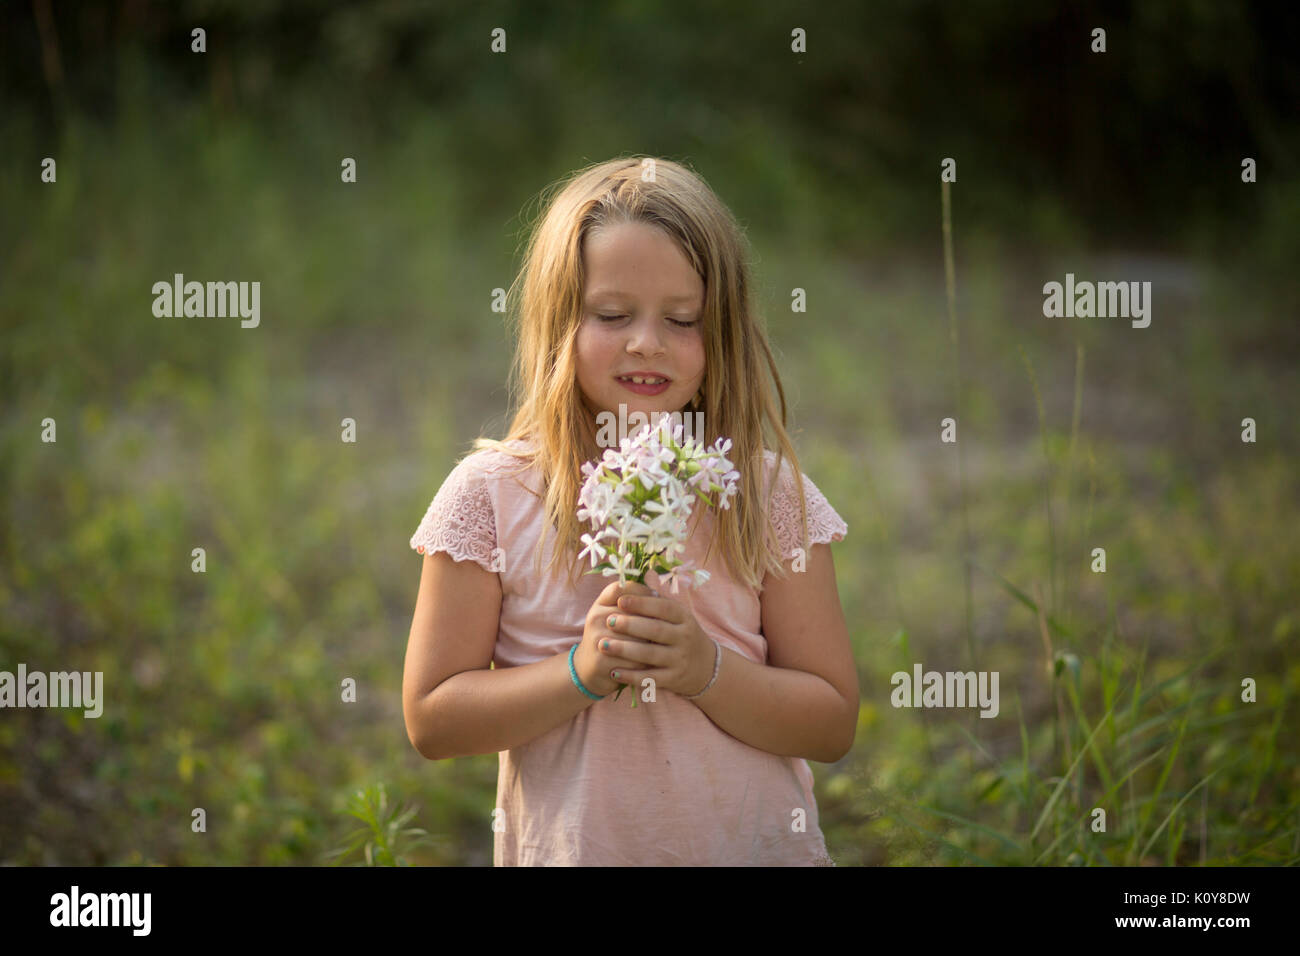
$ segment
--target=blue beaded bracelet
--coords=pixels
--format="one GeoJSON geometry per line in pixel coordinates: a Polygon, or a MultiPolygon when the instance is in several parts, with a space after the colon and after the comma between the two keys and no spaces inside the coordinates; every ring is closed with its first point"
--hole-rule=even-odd
{"type": "Polygon", "coordinates": [[[582,683],[577,674],[574,664],[574,656],[579,645],[574,643],[569,653],[568,662],[570,677],[575,686],[585,695],[589,698],[599,701],[603,698],[590,692],[582,683]]]}

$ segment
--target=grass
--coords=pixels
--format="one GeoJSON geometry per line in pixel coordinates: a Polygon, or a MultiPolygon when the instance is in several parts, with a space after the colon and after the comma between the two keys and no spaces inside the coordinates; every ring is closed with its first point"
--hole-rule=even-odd
{"type": "MultiPolygon", "coordinates": [[[[823,812],[837,820],[835,845],[846,862],[937,863],[987,865],[1293,865],[1300,860],[1294,751],[1278,762],[1279,733],[1299,675],[1276,644],[1248,634],[1235,641],[1222,620],[1203,651],[1191,633],[1152,649],[1148,640],[1122,631],[1116,602],[1146,603],[1139,587],[1117,596],[1113,576],[1135,577],[1112,566],[1094,576],[1105,582],[1102,592],[1081,586],[1095,566],[1078,552],[1099,539],[1093,518],[1138,508],[1136,503],[1099,499],[1098,456],[1088,441],[1087,508],[1081,524],[1072,512],[1081,435],[1085,347],[1076,342],[1070,429],[1061,467],[1032,361],[1023,343],[1015,343],[1033,398],[1044,465],[1040,491],[1044,551],[1016,562],[1031,574],[1031,584],[1018,584],[972,555],[960,458],[958,476],[968,648],[972,647],[970,570],[979,570],[1031,616],[1007,637],[1037,631],[1042,657],[1028,650],[1010,665],[1017,684],[1039,694],[1036,712],[1027,722],[1021,694],[1015,696],[1019,749],[990,729],[984,740],[955,712],[901,714],[892,720],[866,703],[859,742],[877,758],[861,761],[875,772],[844,768],[829,789],[838,799],[823,812]],[[1260,668],[1258,697],[1249,700],[1237,675],[1260,668]],[[971,773],[962,758],[974,755],[979,768],[971,773]],[[1269,811],[1257,803],[1267,789],[1269,811]],[[918,759],[900,756],[910,745],[918,759]],[[856,812],[858,824],[841,823],[856,812]]],[[[962,423],[950,192],[942,185],[942,225],[953,389],[962,423]]],[[[1275,632],[1294,630],[1294,615],[1284,612],[1284,572],[1271,577],[1265,605],[1276,616],[1275,632]]],[[[1291,521],[1296,505],[1268,497],[1256,513],[1262,521],[1291,521]]],[[[1241,483],[1273,480],[1244,464],[1236,474],[1241,483]]],[[[916,659],[902,630],[897,641],[905,670],[916,659]]],[[[1193,527],[1184,515],[1185,532],[1199,538],[1210,527],[1193,527]]],[[[864,687],[878,684],[882,675],[870,665],[864,687]]],[[[1279,547],[1280,537],[1256,524],[1255,531],[1279,547]]],[[[1157,573],[1159,550],[1141,555],[1157,573]]],[[[1293,552],[1283,562],[1295,569],[1293,552]]]]}
{"type": "MultiPolygon", "coordinates": [[[[36,669],[103,669],[108,702],[103,719],[15,711],[0,722],[0,863],[318,864],[332,853],[349,862],[490,865],[496,756],[428,763],[409,747],[400,710],[401,669],[420,565],[405,543],[455,458],[480,431],[501,432],[510,344],[486,293],[509,282],[511,245],[504,219],[467,232],[429,212],[473,185],[432,131],[416,125],[389,160],[387,183],[425,183],[424,168],[441,171],[413,197],[395,185],[347,195],[295,182],[301,169],[252,132],[212,135],[210,160],[182,147],[197,131],[180,125],[147,138],[83,136],[81,148],[115,163],[60,162],[69,177],[53,195],[0,184],[9,219],[0,313],[9,352],[0,452],[8,519],[0,533],[0,658],[36,669]],[[187,276],[265,278],[261,329],[153,319],[149,286],[180,261],[187,276]],[[339,441],[344,416],[358,422],[358,444],[339,441]],[[43,418],[57,419],[57,443],[39,441],[43,418]],[[356,680],[356,703],[341,700],[340,681],[356,680]],[[207,811],[206,833],[189,827],[196,807],[207,811]]],[[[864,695],[855,750],[836,766],[815,765],[822,827],[840,864],[1085,865],[1295,864],[1300,843],[1293,705],[1300,669],[1287,655],[1298,629],[1294,421],[1279,412],[1286,368],[1257,347],[1285,319],[1250,298],[1251,360],[1221,317],[1237,278],[1202,262],[1220,298],[1170,303],[1150,329],[1042,322],[1038,286],[1065,271],[1022,248],[965,243],[958,287],[952,209],[961,195],[943,190],[944,292],[931,262],[879,252],[869,258],[757,234],[759,287],[791,399],[804,467],[851,528],[834,553],[864,695]],[[998,669],[1005,705],[993,721],[968,712],[891,709],[889,675],[916,660],[933,669],[998,669]],[[1248,413],[1261,421],[1259,444],[1241,444],[1237,422],[1248,413]],[[792,316],[784,288],[808,288],[811,312],[792,316]],[[938,442],[939,421],[958,419],[958,448],[938,442]],[[1106,548],[1107,572],[1091,571],[1093,547],[1106,548]]],[[[1084,253],[1060,251],[1078,274],[1090,274],[1084,253]]]]}

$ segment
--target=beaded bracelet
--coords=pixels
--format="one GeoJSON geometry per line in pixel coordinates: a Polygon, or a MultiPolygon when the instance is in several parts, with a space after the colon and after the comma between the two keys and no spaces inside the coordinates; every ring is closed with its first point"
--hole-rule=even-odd
{"type": "Polygon", "coordinates": [[[574,664],[574,656],[579,645],[574,643],[569,653],[568,662],[569,671],[571,679],[575,686],[587,697],[598,701],[604,698],[590,692],[582,683],[577,674],[574,664]]]}
{"type": "Polygon", "coordinates": [[[716,639],[712,639],[715,645],[715,664],[712,677],[706,686],[698,693],[691,695],[686,695],[684,699],[694,699],[700,697],[712,687],[716,681],[719,671],[722,654],[721,648],[716,639]]]}

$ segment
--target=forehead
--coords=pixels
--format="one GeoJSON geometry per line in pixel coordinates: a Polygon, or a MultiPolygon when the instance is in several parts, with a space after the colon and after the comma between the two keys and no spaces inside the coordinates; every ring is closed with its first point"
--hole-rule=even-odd
{"type": "Polygon", "coordinates": [[[642,223],[625,223],[593,230],[583,241],[584,292],[587,297],[617,300],[645,299],[666,303],[698,303],[705,285],[677,243],[659,228],[642,223]]]}
{"type": "MultiPolygon", "coordinates": [[[[637,298],[638,293],[634,291],[626,291],[615,288],[602,288],[593,288],[587,292],[588,299],[617,300],[625,300],[637,298]]],[[[663,295],[659,297],[661,302],[670,304],[681,303],[691,304],[698,301],[700,296],[698,292],[663,295]]]]}

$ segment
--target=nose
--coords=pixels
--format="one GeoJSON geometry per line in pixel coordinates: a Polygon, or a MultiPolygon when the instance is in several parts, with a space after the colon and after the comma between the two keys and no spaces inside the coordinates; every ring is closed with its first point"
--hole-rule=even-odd
{"type": "Polygon", "coordinates": [[[660,335],[660,331],[654,319],[643,317],[632,324],[627,346],[628,352],[639,355],[661,355],[665,352],[660,335]]]}

